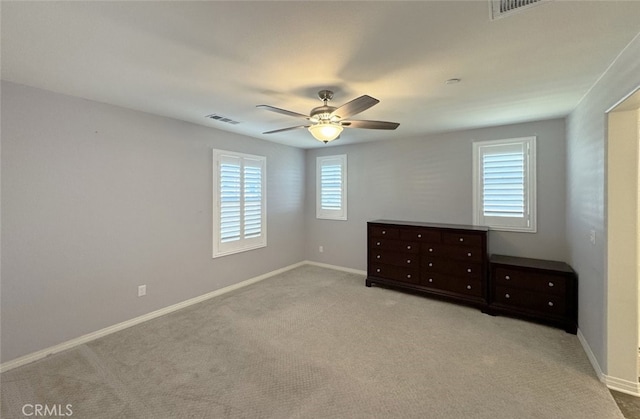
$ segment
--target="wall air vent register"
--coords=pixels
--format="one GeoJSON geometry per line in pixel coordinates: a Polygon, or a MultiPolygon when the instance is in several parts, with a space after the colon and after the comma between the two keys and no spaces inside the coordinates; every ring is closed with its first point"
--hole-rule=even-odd
{"type": "Polygon", "coordinates": [[[489,0],[490,6],[491,18],[492,20],[510,15],[516,12],[531,8],[532,7],[549,1],[551,0],[489,0]]]}
{"type": "Polygon", "coordinates": [[[206,117],[206,118],[221,122],[228,123],[234,125],[236,125],[240,123],[240,122],[224,116],[223,115],[215,114],[216,113],[204,116],[206,117]]]}

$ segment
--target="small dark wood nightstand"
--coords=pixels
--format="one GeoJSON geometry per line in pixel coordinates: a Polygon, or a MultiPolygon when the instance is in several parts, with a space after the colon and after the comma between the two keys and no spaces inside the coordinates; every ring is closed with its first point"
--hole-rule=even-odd
{"type": "Polygon", "coordinates": [[[576,334],[577,330],[578,286],[577,275],[570,266],[562,262],[497,255],[492,255],[490,259],[489,302],[485,312],[492,315],[507,315],[542,323],[556,327],[562,328],[569,333],[576,334]]]}

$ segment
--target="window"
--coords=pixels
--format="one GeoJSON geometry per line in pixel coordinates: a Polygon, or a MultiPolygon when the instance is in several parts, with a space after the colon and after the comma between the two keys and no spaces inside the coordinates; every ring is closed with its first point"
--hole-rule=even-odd
{"type": "Polygon", "coordinates": [[[536,178],[535,137],[520,138],[490,141],[474,142],[473,147],[474,185],[473,210],[474,224],[488,226],[497,230],[532,232],[536,232],[536,178]]]}
{"type": "Polygon", "coordinates": [[[218,150],[213,150],[213,258],[266,246],[266,157],[218,150]]]}
{"type": "Polygon", "coordinates": [[[347,155],[337,155],[335,156],[325,156],[317,157],[316,167],[317,171],[316,176],[316,202],[317,206],[316,213],[317,218],[322,219],[347,220],[347,155]]]}

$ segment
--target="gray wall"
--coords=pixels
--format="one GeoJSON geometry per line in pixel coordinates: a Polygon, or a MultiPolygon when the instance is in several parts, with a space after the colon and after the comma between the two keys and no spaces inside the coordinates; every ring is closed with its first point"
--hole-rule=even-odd
{"type": "Polygon", "coordinates": [[[304,151],[196,125],[22,86],[2,82],[2,209],[2,291],[1,296],[2,358],[3,362],[297,262],[304,259],[303,213],[304,197],[304,151]],[[211,259],[212,243],[212,147],[267,156],[268,247],[217,259],[211,259]],[[138,284],[147,284],[147,297],[137,298],[138,284]]]}
{"type": "Polygon", "coordinates": [[[568,254],[565,232],[565,183],[566,161],[565,126],[564,119],[542,121],[456,132],[391,142],[381,142],[349,146],[335,146],[307,151],[306,199],[307,259],[362,270],[366,269],[366,222],[377,218],[465,224],[472,224],[472,141],[537,136],[537,191],[538,233],[490,232],[490,252],[526,257],[567,260],[568,254]],[[348,154],[348,221],[319,220],[315,218],[315,160],[318,155],[348,154]],[[318,250],[321,245],[325,248],[322,254],[318,250]]]}
{"type": "Polygon", "coordinates": [[[570,262],[579,275],[579,322],[580,329],[604,373],[607,373],[606,356],[606,289],[606,198],[605,194],[606,158],[606,111],[640,85],[640,37],[636,37],[618,58],[567,119],[568,162],[567,183],[568,188],[567,209],[567,234],[570,250],[570,262]],[[589,235],[591,230],[595,230],[597,239],[595,245],[590,244],[589,235]]]}

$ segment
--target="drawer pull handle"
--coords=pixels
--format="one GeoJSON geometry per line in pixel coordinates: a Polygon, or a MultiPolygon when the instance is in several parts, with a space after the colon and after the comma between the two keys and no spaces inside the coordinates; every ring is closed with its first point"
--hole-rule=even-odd
{"type": "Polygon", "coordinates": [[[505,278],[506,280],[510,280],[511,279],[509,275],[506,275],[505,278]]]}
{"type": "Polygon", "coordinates": [[[429,277],[428,282],[432,283],[434,281],[432,280],[434,279],[430,278],[429,277]]]}
{"type": "Polygon", "coordinates": [[[408,264],[412,263],[411,262],[411,260],[409,259],[405,262],[408,264]]]}
{"type": "Polygon", "coordinates": [[[511,296],[507,293],[506,295],[505,293],[505,298],[509,299],[510,297],[511,296]]]}
{"type": "Polygon", "coordinates": [[[471,273],[472,271],[471,267],[470,269],[469,267],[467,270],[468,273],[471,273]]]}
{"type": "Polygon", "coordinates": [[[377,267],[376,272],[380,273],[378,272],[381,272],[381,270],[382,269],[378,268],[377,267]]]}
{"type": "Polygon", "coordinates": [[[433,252],[433,248],[429,248],[428,250],[429,252],[433,252]]]}
{"type": "Polygon", "coordinates": [[[381,258],[381,255],[377,255],[376,258],[379,259],[381,258]]]}
{"type": "Polygon", "coordinates": [[[379,246],[381,245],[381,242],[377,242],[376,245],[379,246]]]}
{"type": "Polygon", "coordinates": [[[460,237],[459,240],[461,242],[465,241],[464,240],[464,238],[460,237]]]}
{"type": "Polygon", "coordinates": [[[409,246],[408,244],[407,249],[410,250],[411,248],[410,244],[409,246]]]}
{"type": "Polygon", "coordinates": [[[555,306],[554,305],[554,303],[550,301],[549,300],[548,305],[551,307],[555,306]]]}
{"type": "Polygon", "coordinates": [[[467,285],[466,289],[467,288],[469,290],[473,289],[472,288],[472,286],[471,285],[467,285]]]}
{"type": "Polygon", "coordinates": [[[549,287],[553,287],[554,285],[554,283],[553,282],[549,282],[548,285],[549,287]]]}
{"type": "Polygon", "coordinates": [[[410,279],[411,277],[410,273],[409,275],[408,273],[407,278],[410,279]]]}
{"type": "Polygon", "coordinates": [[[382,233],[384,236],[386,234],[386,230],[383,230],[382,233]]]}
{"type": "Polygon", "coordinates": [[[467,254],[468,257],[471,257],[472,255],[471,251],[470,253],[469,251],[467,254]]]}
{"type": "Polygon", "coordinates": [[[432,261],[431,263],[430,261],[428,264],[429,267],[432,267],[433,265],[432,261]]]}
{"type": "Polygon", "coordinates": [[[417,237],[420,238],[423,236],[421,234],[417,234],[417,237]]]}

